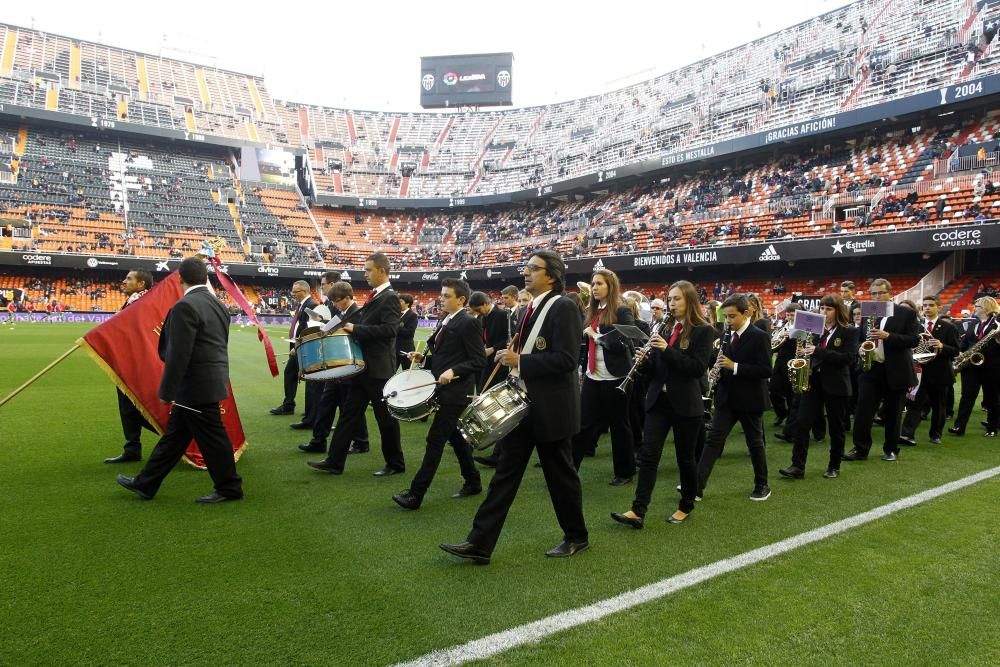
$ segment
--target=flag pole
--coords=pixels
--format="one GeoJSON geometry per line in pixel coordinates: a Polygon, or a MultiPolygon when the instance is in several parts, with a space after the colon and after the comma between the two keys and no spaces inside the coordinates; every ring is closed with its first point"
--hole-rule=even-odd
{"type": "Polygon", "coordinates": [[[0,408],[17,395],[36,381],[79,348],[78,344],[72,347],[12,392],[0,401],[0,408]]]}

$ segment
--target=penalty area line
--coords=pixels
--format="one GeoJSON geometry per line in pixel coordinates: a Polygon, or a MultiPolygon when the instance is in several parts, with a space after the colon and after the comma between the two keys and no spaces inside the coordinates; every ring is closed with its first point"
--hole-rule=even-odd
{"type": "Polygon", "coordinates": [[[717,577],[779,556],[799,548],[828,538],[1000,475],[999,466],[912,495],[855,515],[747,552],[712,563],[585,606],[563,612],[455,646],[434,651],[411,661],[399,663],[395,667],[438,667],[446,665],[459,665],[469,661],[485,659],[517,647],[538,642],[550,636],[659,599],[717,577]]]}

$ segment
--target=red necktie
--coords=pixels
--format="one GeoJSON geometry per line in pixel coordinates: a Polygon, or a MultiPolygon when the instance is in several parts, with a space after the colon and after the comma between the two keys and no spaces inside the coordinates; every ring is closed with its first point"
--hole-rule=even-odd
{"type": "Polygon", "coordinates": [[[981,324],[977,327],[976,334],[977,339],[981,339],[988,323],[988,320],[980,323],[981,324]]]}
{"type": "Polygon", "coordinates": [[[933,323],[932,321],[928,321],[927,326],[927,333],[932,335],[933,331],[933,323]]]}
{"type": "Polygon", "coordinates": [[[821,349],[826,349],[829,338],[829,337],[831,330],[824,330],[823,338],[822,341],[821,345],[821,349]]]}
{"type": "Polygon", "coordinates": [[[525,313],[518,331],[518,341],[517,348],[518,354],[523,349],[524,339],[524,333],[527,323],[533,312],[533,302],[529,304],[529,305],[525,313]]]}
{"type": "Polygon", "coordinates": [[[682,324],[678,321],[674,326],[669,340],[668,342],[668,346],[673,347],[680,336],[682,329],[682,324]]]}
{"type": "Polygon", "coordinates": [[[734,331],[732,337],[731,341],[730,348],[735,347],[737,343],[738,343],[740,338],[739,333],[734,331]]]}
{"type": "MultiPolygon", "coordinates": [[[[591,374],[596,373],[596,340],[593,338],[588,336],[588,368],[591,374]]],[[[596,330],[599,325],[600,313],[599,311],[595,316],[590,324],[590,328],[596,330]]]]}
{"type": "Polygon", "coordinates": [[[294,337],[295,330],[297,322],[302,306],[300,303],[296,310],[291,323],[288,336],[290,339],[294,337]]]}

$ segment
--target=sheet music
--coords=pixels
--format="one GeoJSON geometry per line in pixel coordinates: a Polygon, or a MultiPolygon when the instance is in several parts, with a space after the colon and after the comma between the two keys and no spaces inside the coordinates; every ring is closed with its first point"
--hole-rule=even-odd
{"type": "Polygon", "coordinates": [[[334,315],[331,320],[322,326],[321,330],[323,333],[327,333],[342,323],[342,319],[338,316],[334,315]]]}

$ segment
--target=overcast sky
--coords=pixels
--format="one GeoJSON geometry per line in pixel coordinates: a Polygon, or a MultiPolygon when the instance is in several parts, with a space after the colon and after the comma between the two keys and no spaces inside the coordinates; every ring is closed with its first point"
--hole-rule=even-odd
{"type": "Polygon", "coordinates": [[[494,3],[443,1],[419,2],[324,2],[314,8],[310,3],[241,4],[174,0],[169,3],[5,3],[0,20],[58,34],[265,76],[274,98],[348,108],[407,111],[419,109],[419,56],[513,51],[514,57],[512,93],[515,106],[545,104],[603,92],[661,74],[850,3],[840,0],[695,1],[564,3],[516,0],[494,3]],[[164,11],[153,15],[152,6],[164,11]]]}

